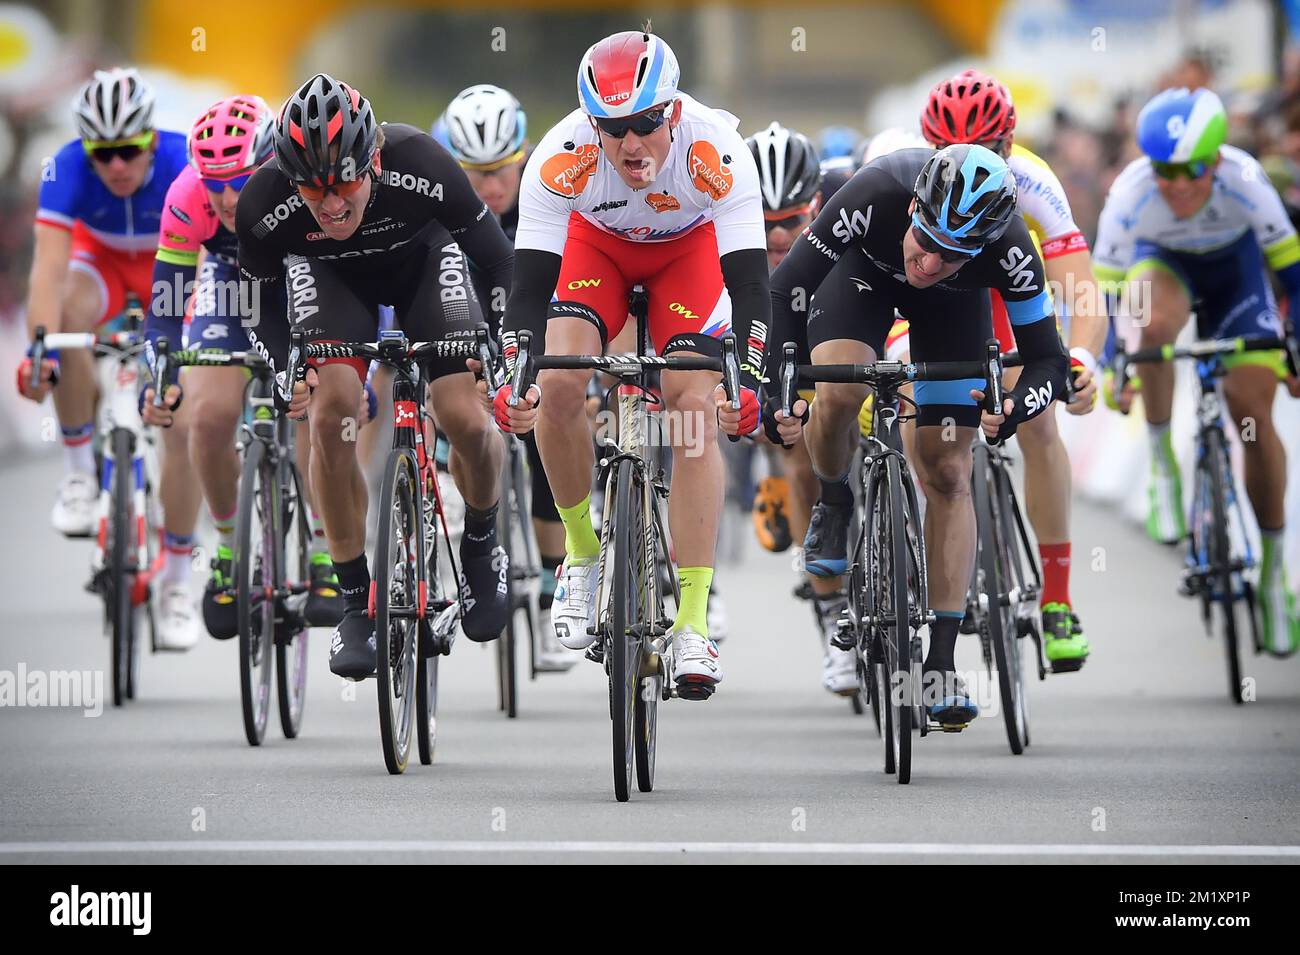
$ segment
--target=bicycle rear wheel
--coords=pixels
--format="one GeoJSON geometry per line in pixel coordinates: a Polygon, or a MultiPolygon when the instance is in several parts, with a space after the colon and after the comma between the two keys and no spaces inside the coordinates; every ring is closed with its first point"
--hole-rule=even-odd
{"type": "Polygon", "coordinates": [[[640,484],[636,471],[630,461],[622,460],[618,464],[615,480],[614,541],[607,655],[611,707],[613,774],[616,799],[621,802],[629,799],[635,758],[634,747],[640,648],[640,635],[632,631],[642,623],[640,604],[644,555],[640,484]]]}
{"type": "Polygon", "coordinates": [[[1239,599],[1236,591],[1236,575],[1232,569],[1232,549],[1227,509],[1228,479],[1224,476],[1230,467],[1230,461],[1222,432],[1211,428],[1205,435],[1205,446],[1199,467],[1204,469],[1205,492],[1209,497],[1211,521],[1206,530],[1209,537],[1204,550],[1210,557],[1212,569],[1208,583],[1211,601],[1219,605],[1222,615],[1230,699],[1237,704],[1243,703],[1240,640],[1236,610],[1238,603],[1246,604],[1244,592],[1239,599]]]}
{"type": "Polygon", "coordinates": [[[267,457],[265,446],[253,440],[245,452],[238,502],[234,559],[240,666],[241,707],[246,739],[251,746],[259,746],[264,739],[271,702],[271,683],[275,661],[273,653],[276,611],[274,594],[278,575],[280,541],[275,466],[267,457]]]}
{"type": "Polygon", "coordinates": [[[409,759],[412,728],[415,722],[419,632],[418,607],[422,565],[423,532],[419,483],[420,473],[413,450],[399,447],[390,453],[379,498],[377,550],[374,575],[378,702],[382,748],[386,766],[391,774],[404,773],[409,759]]]}
{"type": "Polygon", "coordinates": [[[1018,630],[1008,588],[1010,552],[1001,515],[1002,503],[999,498],[998,466],[991,461],[992,450],[985,443],[975,445],[972,478],[977,525],[977,561],[980,593],[984,594],[987,604],[986,623],[998,673],[1001,704],[1009,746],[1013,754],[1022,755],[1027,737],[1024,676],[1019,653],[1018,630]]]}
{"type": "Polygon", "coordinates": [[[134,555],[135,525],[133,510],[133,434],[125,428],[114,428],[110,438],[113,456],[106,547],[108,573],[104,576],[106,611],[111,629],[113,704],[119,706],[134,695],[132,675],[136,654],[135,616],[132,595],[135,576],[132,565],[134,555]]]}
{"type": "MultiPolygon", "coordinates": [[[[277,630],[276,651],[277,692],[281,726],[284,736],[289,739],[296,738],[301,728],[305,699],[305,686],[307,678],[308,630],[305,620],[281,604],[282,622],[277,630]]],[[[307,505],[298,471],[291,459],[281,462],[282,473],[280,512],[281,527],[285,532],[281,549],[283,560],[277,586],[288,594],[297,594],[300,588],[310,587],[310,530],[307,514],[307,505]]]]}

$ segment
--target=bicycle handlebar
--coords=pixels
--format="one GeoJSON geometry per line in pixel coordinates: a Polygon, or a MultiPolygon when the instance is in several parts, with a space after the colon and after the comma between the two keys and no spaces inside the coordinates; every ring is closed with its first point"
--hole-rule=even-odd
{"type": "Polygon", "coordinates": [[[1282,350],[1285,354],[1289,373],[1294,376],[1300,375],[1300,349],[1289,319],[1284,324],[1286,335],[1279,338],[1241,338],[1198,341],[1186,346],[1166,345],[1127,352],[1121,339],[1110,364],[1113,370],[1112,396],[1117,403],[1130,372],[1130,365],[1138,363],[1157,363],[1191,359],[1203,359],[1256,351],[1282,350]]]}

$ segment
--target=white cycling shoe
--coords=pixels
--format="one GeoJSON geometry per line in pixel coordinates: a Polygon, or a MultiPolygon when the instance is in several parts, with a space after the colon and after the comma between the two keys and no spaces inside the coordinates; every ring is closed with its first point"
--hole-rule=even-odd
{"type": "Polygon", "coordinates": [[[682,687],[688,685],[710,691],[723,680],[716,643],[700,634],[689,625],[669,633],[673,656],[673,676],[679,687],[679,696],[687,696],[682,687]]]}
{"type": "Polygon", "coordinates": [[[201,624],[195,601],[188,582],[162,584],[156,610],[156,627],[158,650],[185,651],[196,645],[200,638],[201,624]]]}
{"type": "Polygon", "coordinates": [[[98,492],[97,482],[93,474],[74,472],[66,475],[59,484],[56,500],[51,515],[51,521],[55,529],[69,537],[90,537],[94,530],[98,492]]]}
{"type": "Polygon", "coordinates": [[[857,650],[842,650],[831,641],[837,634],[840,615],[847,602],[843,596],[820,603],[818,612],[821,623],[824,652],[822,678],[822,685],[828,692],[843,696],[851,696],[859,690],[859,679],[857,669],[857,650]]]}
{"type": "Polygon", "coordinates": [[[538,639],[536,669],[542,672],[564,672],[573,667],[578,658],[569,653],[558,641],[551,615],[551,608],[538,611],[538,639]]]}
{"type": "Polygon", "coordinates": [[[567,558],[557,577],[557,585],[551,612],[556,637],[563,646],[571,650],[584,650],[597,639],[589,630],[594,629],[596,610],[595,606],[599,561],[597,557],[583,559],[567,558]]]}

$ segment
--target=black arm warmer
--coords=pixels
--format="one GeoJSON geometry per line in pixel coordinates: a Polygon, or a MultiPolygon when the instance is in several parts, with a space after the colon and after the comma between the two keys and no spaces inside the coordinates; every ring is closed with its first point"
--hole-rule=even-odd
{"type": "Polygon", "coordinates": [[[503,321],[502,346],[508,361],[512,366],[516,336],[519,331],[526,329],[532,332],[534,343],[531,349],[535,355],[544,353],[547,312],[561,269],[561,256],[546,251],[523,249],[515,254],[512,286],[503,321]]]}
{"type": "Polygon", "coordinates": [[[720,262],[723,278],[731,300],[733,329],[736,335],[739,354],[742,385],[758,393],[760,384],[766,379],[766,364],[772,320],[772,303],[765,249],[740,249],[722,256],[720,262]]]}

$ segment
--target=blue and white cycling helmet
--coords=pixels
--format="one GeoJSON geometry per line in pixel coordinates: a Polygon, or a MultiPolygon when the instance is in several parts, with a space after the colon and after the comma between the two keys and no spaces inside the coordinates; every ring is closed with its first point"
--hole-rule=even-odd
{"type": "Polygon", "coordinates": [[[1172,163],[1213,162],[1227,137],[1227,115],[1220,98],[1211,90],[1200,88],[1193,90],[1178,88],[1160,92],[1142,108],[1137,121],[1137,141],[1144,154],[1154,162],[1172,163]]]}
{"type": "Polygon", "coordinates": [[[1001,237],[1017,212],[1017,188],[1015,178],[1004,159],[987,148],[976,144],[954,144],[938,151],[926,161],[917,178],[914,191],[917,202],[912,222],[938,244],[950,250],[972,254],[1001,237]]]}
{"type": "Polygon", "coordinates": [[[820,145],[819,154],[822,161],[845,156],[856,156],[862,139],[861,133],[851,127],[831,125],[823,128],[818,134],[817,139],[820,145]]]}

